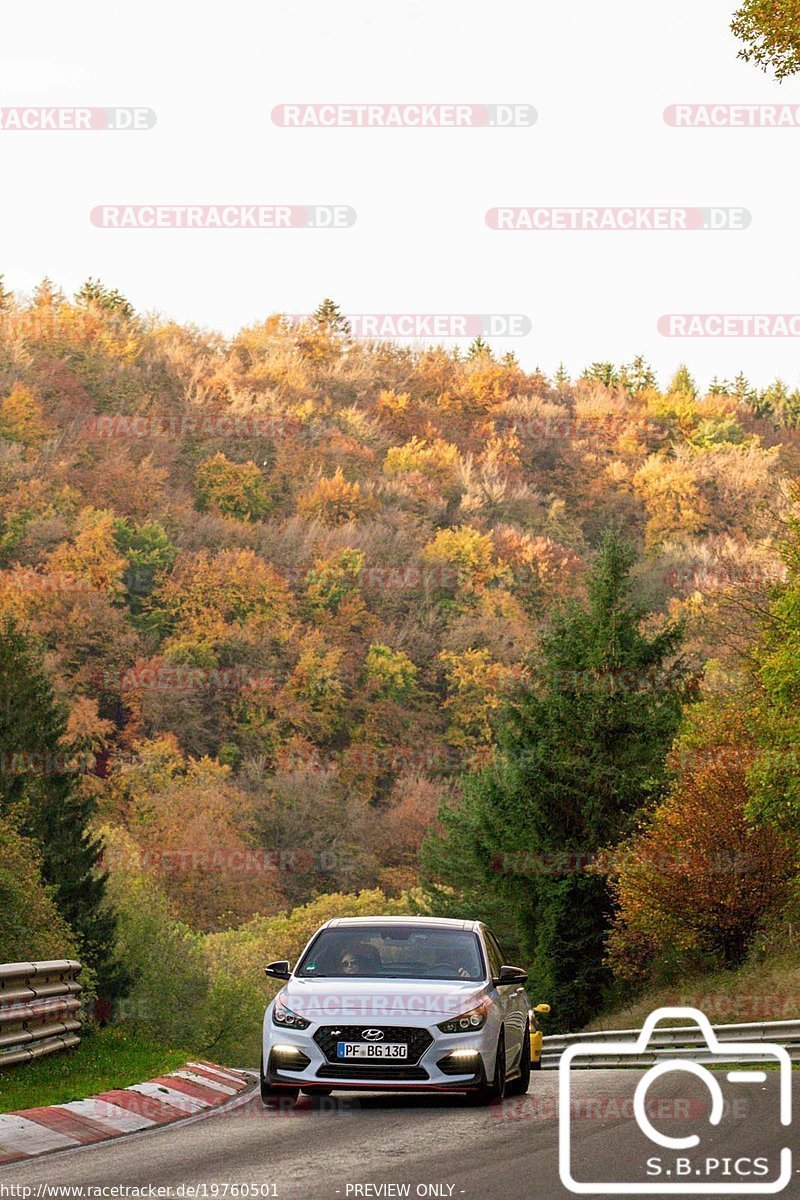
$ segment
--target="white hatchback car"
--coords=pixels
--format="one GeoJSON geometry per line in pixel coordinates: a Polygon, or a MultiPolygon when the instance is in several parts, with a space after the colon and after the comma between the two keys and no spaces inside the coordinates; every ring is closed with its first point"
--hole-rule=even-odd
{"type": "Polygon", "coordinates": [[[417,917],[335,918],[321,927],[310,940],[292,972],[288,960],[269,964],[266,975],[287,982],[264,1013],[260,1091],[265,1104],[297,1097],[299,1091],[324,1095],[339,1089],[448,1090],[472,1093],[480,1103],[528,1091],[531,1067],[528,999],[525,993],[526,972],[505,962],[496,939],[481,922],[417,917]]]}

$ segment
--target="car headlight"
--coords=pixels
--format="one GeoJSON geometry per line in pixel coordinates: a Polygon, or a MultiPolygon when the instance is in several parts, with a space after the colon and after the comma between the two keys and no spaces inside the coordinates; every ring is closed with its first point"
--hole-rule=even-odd
{"type": "Polygon", "coordinates": [[[486,1008],[478,1007],[441,1023],[437,1027],[442,1033],[463,1033],[478,1030],[486,1023],[486,1008]]]}
{"type": "Polygon", "coordinates": [[[287,1007],[282,998],[282,996],[278,996],[273,1007],[272,1016],[272,1023],[283,1028],[291,1028],[301,1030],[308,1028],[310,1022],[297,1014],[287,1007]]]}

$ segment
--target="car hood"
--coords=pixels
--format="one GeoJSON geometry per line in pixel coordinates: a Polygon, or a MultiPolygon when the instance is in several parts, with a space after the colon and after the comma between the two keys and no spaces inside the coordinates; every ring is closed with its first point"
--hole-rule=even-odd
{"type": "Polygon", "coordinates": [[[282,990],[283,1002],[294,1012],[315,1021],[330,1017],[339,1021],[350,1017],[359,1021],[365,1019],[376,1020],[424,1014],[441,1014],[441,1019],[457,1016],[480,1003],[486,996],[487,984],[466,981],[343,979],[339,978],[313,979],[293,978],[282,990]]]}

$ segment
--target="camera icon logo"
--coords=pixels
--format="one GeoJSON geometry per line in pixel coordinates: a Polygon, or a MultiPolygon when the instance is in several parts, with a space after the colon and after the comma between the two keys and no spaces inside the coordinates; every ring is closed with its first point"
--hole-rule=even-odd
{"type": "MultiPolygon", "coordinates": [[[[769,1154],[750,1154],[737,1143],[735,1153],[721,1157],[718,1151],[704,1149],[699,1132],[673,1138],[653,1125],[647,1093],[654,1083],[669,1072],[679,1072],[702,1081],[711,1099],[707,1122],[718,1130],[729,1109],[720,1080],[735,1084],[766,1085],[767,1073],[761,1070],[708,1070],[739,1062],[771,1062],[778,1067],[770,1076],[777,1079],[778,1101],[777,1122],[787,1128],[792,1122],[792,1062],[785,1047],[767,1042],[722,1041],[703,1012],[690,1007],[663,1007],[650,1014],[635,1041],[602,1042],[588,1041],[571,1044],[562,1054],[559,1066],[559,1170],[562,1184],[572,1193],[587,1195],[762,1195],[780,1193],[792,1179],[792,1151],[788,1145],[769,1154]],[[689,1020],[698,1028],[704,1045],[675,1057],[662,1057],[640,1077],[633,1093],[633,1112],[643,1148],[651,1152],[643,1155],[641,1180],[579,1180],[575,1178],[573,1115],[574,1060],[609,1059],[630,1059],[633,1067],[649,1051],[658,1023],[664,1020],[689,1020]],[[653,1145],[666,1153],[652,1154],[653,1145]]],[[[687,1029],[687,1041],[697,1043],[696,1031],[687,1029]]]]}

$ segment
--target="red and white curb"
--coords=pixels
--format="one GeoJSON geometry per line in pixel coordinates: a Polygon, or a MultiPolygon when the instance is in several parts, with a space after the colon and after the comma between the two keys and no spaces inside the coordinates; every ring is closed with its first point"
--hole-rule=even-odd
{"type": "Polygon", "coordinates": [[[74,1148],[172,1122],[214,1108],[252,1085],[252,1078],[243,1073],[202,1061],[192,1061],[179,1071],[122,1089],[115,1089],[84,1100],[0,1115],[0,1166],[56,1150],[74,1148]]]}

